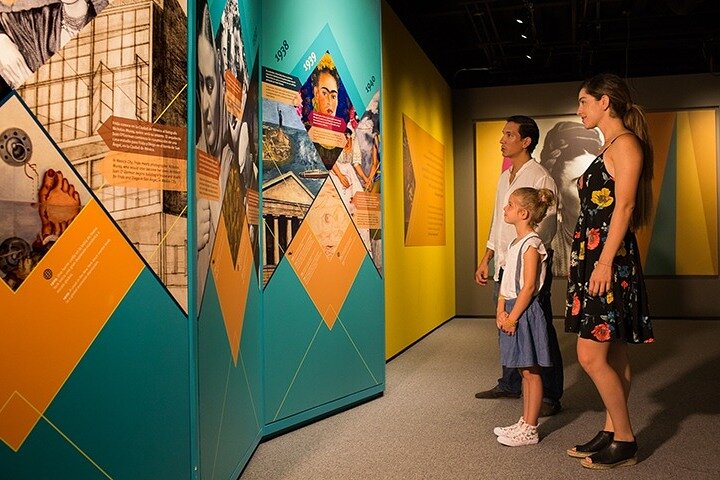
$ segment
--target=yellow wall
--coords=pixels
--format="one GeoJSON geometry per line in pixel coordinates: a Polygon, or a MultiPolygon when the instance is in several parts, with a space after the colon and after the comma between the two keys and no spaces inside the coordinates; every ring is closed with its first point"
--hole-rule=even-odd
{"type": "Polygon", "coordinates": [[[386,358],[390,358],[442,323],[455,315],[454,202],[453,148],[451,90],[388,5],[383,1],[382,15],[383,39],[382,129],[383,151],[382,161],[384,216],[384,257],[386,316],[386,358]],[[445,146],[445,189],[446,239],[445,246],[421,247],[404,247],[402,117],[403,113],[445,146]]]}

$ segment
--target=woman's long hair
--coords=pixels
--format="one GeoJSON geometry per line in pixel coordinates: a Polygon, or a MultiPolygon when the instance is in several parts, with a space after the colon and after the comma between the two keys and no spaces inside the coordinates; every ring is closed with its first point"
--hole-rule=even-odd
{"type": "Polygon", "coordinates": [[[642,109],[632,101],[631,95],[627,84],[618,76],[611,74],[601,74],[593,77],[583,83],[580,87],[599,101],[603,95],[607,95],[610,101],[610,113],[612,117],[621,119],[625,127],[634,133],[640,141],[643,155],[643,164],[636,196],[636,201],[631,221],[631,228],[634,230],[648,224],[650,220],[652,211],[652,185],[654,156],[646,118],[642,109]]]}

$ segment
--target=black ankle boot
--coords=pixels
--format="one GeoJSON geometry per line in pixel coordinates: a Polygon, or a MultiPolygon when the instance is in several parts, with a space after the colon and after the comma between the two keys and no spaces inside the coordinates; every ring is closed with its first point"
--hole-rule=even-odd
{"type": "Polygon", "coordinates": [[[580,461],[583,467],[594,469],[609,469],[621,466],[629,466],[637,464],[637,455],[638,447],[636,441],[626,442],[628,441],[613,441],[601,450],[580,461]]]}
{"type": "Polygon", "coordinates": [[[580,445],[576,445],[574,448],[566,450],[568,455],[575,458],[584,458],[603,449],[613,441],[614,436],[614,432],[600,431],[595,437],[588,442],[580,445]]]}

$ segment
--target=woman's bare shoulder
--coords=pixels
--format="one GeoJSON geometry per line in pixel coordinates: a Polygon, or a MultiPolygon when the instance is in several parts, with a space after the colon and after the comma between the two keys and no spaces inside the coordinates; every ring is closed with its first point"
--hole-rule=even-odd
{"type": "Polygon", "coordinates": [[[607,150],[606,155],[611,160],[626,158],[642,158],[642,147],[639,139],[633,132],[628,132],[619,135],[607,150]]]}
{"type": "MultiPolygon", "coordinates": [[[[619,134],[613,143],[611,147],[618,148],[629,148],[631,149],[636,148],[641,149],[641,143],[638,137],[631,131],[627,131],[619,134]]],[[[611,150],[612,148],[608,149],[611,150]]]]}

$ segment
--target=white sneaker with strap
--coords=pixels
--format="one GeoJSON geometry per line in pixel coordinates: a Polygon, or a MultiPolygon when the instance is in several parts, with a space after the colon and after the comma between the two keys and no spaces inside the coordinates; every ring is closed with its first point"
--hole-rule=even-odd
{"type": "Polygon", "coordinates": [[[519,428],[507,434],[497,438],[498,442],[504,445],[513,447],[537,444],[539,441],[539,435],[537,430],[537,426],[530,425],[524,422],[524,424],[519,428]]]}
{"type": "Polygon", "coordinates": [[[526,424],[522,415],[519,420],[514,424],[508,426],[502,427],[494,427],[493,433],[497,436],[506,436],[510,434],[515,430],[521,427],[526,424]]]}

